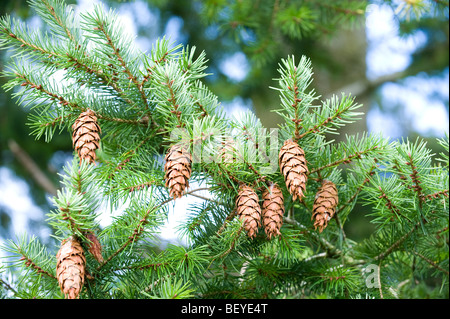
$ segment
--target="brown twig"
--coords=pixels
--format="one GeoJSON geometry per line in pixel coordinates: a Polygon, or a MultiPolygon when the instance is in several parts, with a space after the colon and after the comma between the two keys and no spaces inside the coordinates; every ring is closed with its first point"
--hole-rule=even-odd
{"type": "Polygon", "coordinates": [[[444,269],[428,258],[419,253],[415,251],[412,252],[417,256],[421,258],[428,263],[433,267],[437,269],[442,272],[443,272],[447,275],[449,275],[449,271],[448,271],[444,269]]]}
{"type": "Polygon", "coordinates": [[[42,187],[45,191],[54,196],[57,194],[57,189],[55,185],[51,181],[44,173],[35,162],[28,154],[28,153],[19,146],[15,140],[9,138],[8,145],[11,151],[17,159],[30,174],[32,178],[36,181],[36,183],[42,187]]]}
{"type": "Polygon", "coordinates": [[[360,159],[362,155],[366,154],[378,148],[378,146],[374,146],[370,148],[363,151],[357,152],[347,157],[328,164],[318,168],[312,169],[308,174],[312,174],[320,171],[326,168],[327,168],[340,165],[340,164],[345,163],[345,164],[350,163],[353,159],[358,158],[360,159]]]}

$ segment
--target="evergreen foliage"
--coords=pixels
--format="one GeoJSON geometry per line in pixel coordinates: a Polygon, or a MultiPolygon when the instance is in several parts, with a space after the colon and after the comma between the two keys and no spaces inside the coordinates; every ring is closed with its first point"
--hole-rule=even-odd
{"type": "MultiPolygon", "coordinates": [[[[286,122],[277,129],[265,128],[251,111],[238,119],[227,117],[216,97],[203,83],[207,61],[206,54],[195,49],[172,44],[165,38],[157,40],[150,53],[140,52],[118,23],[116,13],[97,6],[93,11],[76,16],[62,0],[43,0],[29,2],[48,27],[47,31],[31,30],[19,20],[6,16],[0,20],[0,44],[12,54],[5,76],[10,79],[3,89],[13,90],[19,104],[32,110],[29,121],[33,135],[49,142],[57,132],[71,136],[71,127],[81,112],[91,109],[95,112],[102,134],[96,165],[79,162],[75,151],[73,162],[65,168],[60,192],[52,199],[55,207],[48,215],[48,222],[53,228],[56,245],[45,246],[36,237],[25,234],[9,241],[1,248],[7,255],[0,267],[0,296],[7,298],[63,298],[56,277],[56,253],[61,242],[71,236],[79,238],[85,250],[86,276],[80,298],[357,298],[397,298],[448,297],[448,137],[438,140],[444,150],[438,155],[432,154],[423,141],[390,141],[382,136],[362,133],[338,143],[328,138],[342,127],[357,121],[359,104],[348,94],[324,100],[308,88],[313,80],[312,65],[307,57],[291,57],[281,60],[276,88],[280,97],[280,108],[276,111],[286,122]],[[168,208],[174,201],[164,183],[164,155],[171,146],[180,142],[188,145],[193,157],[191,180],[200,186],[186,190],[185,197],[207,188],[211,197],[193,206],[179,232],[188,238],[188,246],[171,244],[163,250],[157,249],[157,234],[167,218],[168,208]],[[248,238],[236,213],[235,201],[240,185],[244,183],[252,187],[260,196],[270,182],[276,182],[282,188],[286,213],[280,235],[269,240],[261,228],[255,238],[248,238]],[[278,164],[278,153],[284,141],[291,138],[301,145],[307,160],[309,172],[305,199],[293,201],[285,186],[278,164]],[[311,219],[315,194],[324,178],[337,185],[339,200],[335,215],[323,232],[314,229],[311,219]],[[371,237],[358,243],[346,237],[344,225],[351,222],[353,208],[358,204],[368,205],[376,228],[371,237]],[[88,250],[90,233],[95,234],[102,246],[103,262],[99,262],[88,250]],[[100,227],[101,215],[120,211],[106,227],[100,227]],[[228,150],[233,160],[225,160],[221,150],[227,140],[231,142],[228,150]]],[[[286,10],[277,22],[295,34],[302,35],[287,24],[290,12],[286,10]]],[[[306,11],[300,14],[307,20],[316,15],[306,11]]]]}

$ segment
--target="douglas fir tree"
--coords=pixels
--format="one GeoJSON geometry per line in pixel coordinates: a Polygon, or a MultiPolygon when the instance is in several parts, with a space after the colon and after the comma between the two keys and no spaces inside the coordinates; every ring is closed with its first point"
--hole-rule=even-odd
{"type": "Polygon", "coordinates": [[[359,118],[358,105],[348,94],[323,100],[309,87],[314,76],[308,57],[288,57],[281,61],[275,89],[280,95],[280,107],[275,111],[285,122],[277,129],[267,129],[250,111],[237,119],[229,119],[221,109],[216,97],[205,85],[206,54],[192,48],[170,45],[165,38],[157,40],[149,54],[139,52],[118,23],[116,14],[99,6],[78,16],[60,0],[34,0],[30,4],[46,24],[45,30],[35,30],[7,15],[0,20],[0,46],[12,54],[4,75],[10,79],[4,89],[13,90],[19,104],[32,109],[29,118],[32,134],[49,142],[57,131],[73,141],[74,160],[65,167],[60,189],[53,199],[54,209],[47,214],[57,245],[45,245],[35,236],[21,234],[3,244],[0,284],[2,297],[12,298],[368,298],[448,297],[448,138],[438,140],[444,151],[438,155],[432,154],[423,141],[389,141],[378,135],[361,134],[337,143],[328,137],[359,118]],[[162,251],[155,249],[159,228],[165,223],[169,204],[205,188],[211,196],[191,207],[179,232],[188,239],[188,245],[170,245],[162,251]],[[376,231],[366,240],[357,243],[345,235],[345,224],[350,222],[356,204],[368,205],[376,231]],[[119,212],[106,227],[99,224],[100,215],[119,212]]]}

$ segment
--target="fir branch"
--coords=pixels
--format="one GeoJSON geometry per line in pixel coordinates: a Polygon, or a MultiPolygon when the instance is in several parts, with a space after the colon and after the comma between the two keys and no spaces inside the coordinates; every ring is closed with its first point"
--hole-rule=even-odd
{"type": "Polygon", "coordinates": [[[27,272],[29,278],[35,275],[40,278],[43,273],[47,278],[56,279],[55,275],[49,271],[52,269],[52,260],[45,247],[39,242],[35,236],[34,236],[29,239],[24,234],[17,243],[10,240],[2,248],[2,250],[12,253],[15,259],[14,263],[23,265],[31,271],[32,275],[27,272]]]}
{"type": "Polygon", "coordinates": [[[111,173],[109,176],[109,179],[112,179],[114,177],[114,173],[119,170],[123,169],[126,163],[130,161],[130,157],[138,151],[149,139],[153,138],[154,137],[150,135],[146,137],[136,146],[137,147],[131,149],[124,154],[123,156],[125,159],[120,162],[111,173]]]}
{"type": "MultiPolygon", "coordinates": [[[[168,203],[174,200],[172,197],[163,201],[158,205],[147,209],[143,216],[139,221],[136,226],[128,237],[128,240],[126,241],[115,251],[101,264],[96,268],[96,273],[101,269],[131,244],[138,240],[143,233],[146,225],[148,223],[148,219],[151,213],[155,212],[168,203]]],[[[186,191],[183,195],[188,194],[202,190],[206,190],[210,188],[199,188],[194,190],[186,191]]]]}
{"type": "MultiPolygon", "coordinates": [[[[74,102],[68,100],[61,95],[52,92],[45,88],[44,88],[42,84],[33,83],[25,74],[21,74],[16,72],[15,74],[17,78],[21,79],[24,81],[20,86],[26,86],[30,88],[41,92],[49,96],[52,101],[56,100],[60,101],[58,103],[64,106],[70,107],[72,110],[76,110],[80,112],[84,112],[89,108],[81,106],[74,102]]],[[[148,126],[149,123],[147,118],[144,117],[140,119],[127,119],[110,117],[99,112],[96,112],[96,116],[100,119],[113,122],[123,123],[135,125],[141,125],[148,126]]],[[[42,123],[39,125],[42,127],[53,126],[67,118],[72,115],[66,115],[55,118],[50,122],[42,123]]]]}
{"type": "Polygon", "coordinates": [[[148,188],[151,186],[157,185],[161,183],[160,181],[150,181],[139,184],[131,186],[128,186],[122,189],[127,190],[131,193],[135,191],[138,191],[147,187],[148,188]]]}
{"type": "MultiPolygon", "coordinates": [[[[113,259],[118,255],[126,248],[131,244],[135,242],[142,234],[144,230],[144,226],[148,223],[147,218],[149,217],[150,213],[154,212],[156,210],[153,206],[152,208],[148,209],[144,215],[142,219],[140,219],[137,225],[134,229],[132,233],[128,238],[128,240],[124,243],[106,259],[96,268],[96,272],[97,272],[101,269],[113,259]]],[[[170,200],[165,201],[169,203],[170,200]]]]}
{"type": "Polygon", "coordinates": [[[418,223],[413,227],[406,233],[401,237],[393,243],[384,251],[379,254],[373,258],[376,261],[380,261],[384,259],[397,249],[402,243],[422,225],[427,223],[428,221],[424,219],[422,221],[418,223]]]}
{"type": "Polygon", "coordinates": [[[202,199],[206,201],[209,201],[217,204],[222,206],[226,205],[223,203],[218,201],[211,198],[208,198],[197,194],[192,193],[188,194],[188,195],[196,197],[202,199]]]}
{"type": "Polygon", "coordinates": [[[302,120],[299,116],[299,104],[302,100],[299,96],[298,86],[299,84],[299,80],[297,76],[297,73],[295,71],[293,78],[293,85],[292,89],[290,86],[287,87],[289,91],[293,91],[293,102],[291,105],[294,109],[295,110],[295,114],[294,118],[290,119],[294,122],[295,126],[294,135],[294,140],[297,141],[303,137],[303,136],[299,134],[299,133],[301,126],[300,124],[302,120]]]}
{"type": "Polygon", "coordinates": [[[368,175],[358,187],[355,192],[345,203],[340,205],[340,206],[337,210],[335,215],[337,216],[345,207],[347,207],[353,203],[356,198],[363,188],[365,184],[367,184],[370,180],[370,178],[369,177],[374,175],[375,174],[374,170],[377,166],[376,165],[372,165],[368,172],[365,174],[368,175]]]}
{"type": "Polygon", "coordinates": [[[355,152],[357,153],[348,156],[348,157],[340,159],[336,161],[323,166],[318,168],[313,169],[308,173],[310,174],[317,173],[323,170],[324,169],[332,167],[337,166],[343,163],[347,164],[351,162],[352,160],[356,158],[361,159],[363,155],[367,154],[379,148],[376,145],[366,150],[355,152]]]}
{"type": "Polygon", "coordinates": [[[326,8],[330,9],[339,13],[343,13],[346,15],[360,16],[365,14],[363,13],[366,12],[362,9],[354,9],[356,10],[344,8],[343,7],[333,6],[322,2],[318,2],[317,4],[326,8]]]}
{"type": "Polygon", "coordinates": [[[408,153],[409,161],[405,164],[411,167],[412,173],[410,176],[414,184],[413,188],[417,194],[417,195],[419,199],[419,205],[421,209],[422,207],[422,203],[425,199],[423,193],[422,187],[420,186],[421,182],[419,179],[417,168],[414,163],[412,158],[411,153],[408,153]]]}
{"type": "Polygon", "coordinates": [[[143,271],[148,271],[146,270],[151,269],[154,271],[162,267],[169,265],[169,262],[160,262],[158,263],[146,263],[142,264],[130,265],[125,267],[115,268],[110,269],[110,271],[114,271],[112,272],[123,270],[135,270],[135,269],[143,271]]]}
{"type": "Polygon", "coordinates": [[[44,88],[42,84],[33,83],[25,74],[20,74],[16,72],[15,73],[16,77],[25,81],[20,85],[23,86],[27,86],[32,89],[35,89],[49,96],[50,96],[50,100],[59,100],[59,102],[58,103],[64,106],[67,106],[73,109],[77,109],[83,112],[86,110],[78,105],[67,100],[64,97],[52,92],[45,88],[44,88]]]}
{"type": "MultiPolygon", "coordinates": [[[[67,36],[71,41],[76,42],[75,38],[74,37],[69,29],[65,24],[60,16],[55,12],[55,8],[46,0],[41,0],[45,7],[46,7],[48,11],[54,19],[57,24],[63,29],[67,36]]],[[[34,2],[33,3],[36,7],[36,2],[34,2]]],[[[63,9],[66,9],[66,6],[64,6],[63,9]]]]}
{"type": "Polygon", "coordinates": [[[300,229],[313,238],[326,250],[328,256],[331,257],[337,256],[338,257],[342,257],[349,262],[353,263],[354,261],[352,258],[342,253],[342,251],[340,250],[328,241],[323,237],[319,235],[315,232],[309,229],[296,220],[285,217],[284,220],[287,224],[290,224],[300,229]]]}
{"type": "Polygon", "coordinates": [[[270,160],[266,153],[260,150],[259,145],[251,132],[250,133],[248,129],[245,125],[242,127],[244,136],[246,141],[250,140],[258,151],[258,154],[263,156],[266,162],[270,162],[270,160]]]}
{"type": "Polygon", "coordinates": [[[449,275],[449,271],[444,269],[437,264],[433,261],[426,257],[416,251],[412,250],[413,254],[419,257],[425,261],[433,267],[438,270],[446,274],[447,275],[449,275]]]}
{"type": "Polygon", "coordinates": [[[157,65],[161,64],[161,62],[165,62],[168,60],[166,59],[169,54],[169,50],[166,50],[163,54],[159,59],[153,61],[154,63],[154,65],[146,69],[147,70],[147,74],[144,75],[142,80],[140,84],[139,83],[139,87],[143,87],[145,83],[149,81],[152,75],[153,71],[153,69],[157,67],[157,65]]]}
{"type": "Polygon", "coordinates": [[[179,104],[177,103],[177,99],[175,95],[173,87],[174,81],[173,79],[171,80],[167,78],[167,81],[162,83],[164,85],[169,89],[169,98],[166,100],[171,103],[173,110],[170,111],[176,118],[178,122],[177,128],[181,128],[185,127],[185,122],[181,119],[181,115],[182,113],[179,109],[179,104]]]}
{"type": "MultiPolygon", "coordinates": [[[[197,100],[195,101],[195,105],[197,105],[201,113],[200,116],[200,118],[203,118],[210,115],[203,104],[199,103],[201,102],[197,100]]],[[[194,99],[193,95],[191,93],[190,97],[193,99],[194,99]]]]}
{"type": "Polygon", "coordinates": [[[19,260],[24,261],[24,265],[31,268],[38,274],[43,274],[51,278],[56,279],[56,277],[52,274],[44,270],[39,266],[35,263],[21,251],[19,252],[23,255],[22,256],[19,260]]]}
{"type": "Polygon", "coordinates": [[[421,198],[423,198],[429,200],[438,198],[442,195],[444,197],[450,198],[449,197],[449,190],[447,189],[445,190],[439,191],[435,193],[426,195],[421,198]]]}
{"type": "MultiPolygon", "coordinates": [[[[32,43],[5,27],[3,30],[10,37],[10,41],[15,40],[21,48],[24,47],[28,47],[33,53],[37,51],[41,54],[42,60],[44,63],[57,66],[66,69],[65,61],[69,62],[75,69],[79,68],[89,74],[94,74],[101,83],[111,86],[119,95],[126,102],[131,105],[134,105],[134,102],[125,96],[125,92],[113,81],[109,80],[106,73],[100,68],[96,66],[99,64],[89,61],[90,65],[72,54],[71,52],[66,52],[65,55],[45,48],[32,43]],[[58,58],[56,59],[49,60],[52,58],[58,58]]],[[[85,51],[82,52],[84,58],[89,58],[89,54],[85,51]]],[[[77,44],[77,50],[81,49],[81,44],[77,44]]],[[[66,28],[65,26],[61,25],[62,27],[66,28]]],[[[62,23],[60,19],[58,21],[62,23]]],[[[76,41],[73,38],[71,40],[76,41]]]]}
{"type": "Polygon", "coordinates": [[[220,254],[216,257],[215,257],[211,260],[213,261],[217,259],[221,259],[225,257],[231,253],[234,249],[241,233],[244,228],[244,224],[241,224],[241,225],[237,231],[234,235],[230,245],[229,244],[229,248],[220,254]]]}
{"type": "Polygon", "coordinates": [[[14,295],[18,295],[18,292],[6,282],[1,278],[0,279],[0,285],[1,285],[7,289],[7,290],[11,291],[14,295]]]}
{"type": "Polygon", "coordinates": [[[378,189],[379,190],[381,194],[378,198],[386,200],[385,201],[385,205],[389,210],[392,214],[392,218],[395,216],[398,220],[402,220],[398,217],[400,216],[409,221],[409,222],[413,222],[410,219],[400,212],[400,210],[390,199],[386,193],[382,188],[380,185],[378,189]]]}
{"type": "MultiPolygon", "coordinates": [[[[339,123],[343,122],[343,117],[348,114],[349,116],[358,115],[361,113],[356,113],[352,114],[351,111],[361,106],[362,105],[357,105],[353,104],[354,99],[345,96],[341,102],[335,110],[333,114],[329,116],[324,119],[318,124],[316,124],[298,136],[298,139],[302,139],[307,135],[313,133],[318,133],[322,130],[327,130],[328,126],[335,125],[342,125],[339,123]]],[[[331,100],[331,103],[336,103],[336,98],[331,100]]],[[[324,103],[323,111],[327,110],[324,103]]]]}
{"type": "Polygon", "coordinates": [[[167,40],[163,37],[162,39],[158,39],[154,45],[152,45],[151,58],[146,55],[144,57],[144,62],[145,68],[147,72],[143,77],[142,82],[139,84],[144,87],[146,83],[150,83],[153,76],[153,72],[154,72],[156,68],[169,61],[173,56],[173,52],[177,51],[182,45],[178,45],[174,47],[170,48],[167,40]]]}
{"type": "Polygon", "coordinates": [[[223,231],[224,231],[227,226],[227,225],[236,215],[236,209],[233,209],[230,214],[229,213],[219,230],[217,231],[216,235],[219,236],[220,236],[223,231]]]}
{"type": "Polygon", "coordinates": [[[99,29],[103,34],[106,39],[108,45],[112,48],[113,52],[120,64],[123,68],[123,70],[128,77],[128,80],[132,81],[138,90],[141,96],[141,98],[146,108],[149,109],[148,100],[147,102],[147,97],[143,89],[143,85],[140,83],[135,75],[133,75],[127,64],[125,60],[120,53],[120,49],[113,41],[108,31],[105,27],[105,21],[96,20],[99,29]]]}
{"type": "Polygon", "coordinates": [[[48,58],[55,57],[62,57],[62,55],[39,46],[28,41],[21,37],[12,30],[11,31],[8,27],[4,27],[3,30],[5,35],[9,36],[9,41],[14,42],[18,42],[18,46],[20,46],[20,48],[27,47],[31,49],[33,51],[37,51],[48,58]]]}

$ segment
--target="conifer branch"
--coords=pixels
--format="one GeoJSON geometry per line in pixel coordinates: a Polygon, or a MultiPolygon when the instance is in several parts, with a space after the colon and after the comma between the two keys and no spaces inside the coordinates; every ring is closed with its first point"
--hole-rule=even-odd
{"type": "Polygon", "coordinates": [[[429,194],[423,197],[424,198],[428,200],[439,198],[441,196],[449,198],[449,190],[447,189],[445,190],[439,191],[435,193],[431,194],[429,194]]]}
{"type": "Polygon", "coordinates": [[[379,190],[381,194],[379,197],[380,199],[384,199],[386,203],[385,204],[386,207],[391,211],[392,215],[391,219],[393,219],[394,216],[398,219],[400,220],[399,217],[400,216],[411,222],[411,220],[403,214],[401,213],[399,208],[394,204],[393,204],[391,200],[386,193],[380,186],[379,189],[379,190]]]}
{"type": "Polygon", "coordinates": [[[53,17],[57,23],[64,31],[67,35],[67,36],[71,41],[76,42],[75,38],[74,37],[67,26],[63,23],[62,19],[57,15],[53,6],[46,0],[42,0],[42,2],[53,17]]]}
{"type": "Polygon", "coordinates": [[[322,127],[326,127],[327,125],[331,124],[337,119],[342,119],[341,116],[350,110],[355,107],[354,105],[349,103],[346,107],[340,110],[338,110],[332,115],[328,117],[324,120],[318,124],[314,125],[314,126],[298,136],[298,139],[301,139],[307,135],[313,133],[318,133],[322,127]]]}
{"type": "Polygon", "coordinates": [[[417,223],[415,226],[396,241],[384,251],[373,258],[374,260],[379,261],[383,260],[384,259],[398,248],[408,237],[412,234],[423,224],[427,223],[427,220],[423,219],[422,222],[417,223]]]}
{"type": "Polygon", "coordinates": [[[37,51],[49,58],[52,57],[61,57],[63,56],[53,51],[50,51],[43,48],[34,44],[29,42],[21,37],[20,37],[11,30],[6,27],[4,28],[3,29],[5,33],[5,34],[9,36],[11,41],[16,41],[20,43],[19,45],[22,49],[22,47],[27,47],[31,49],[33,51],[37,51]]]}
{"type": "Polygon", "coordinates": [[[345,255],[343,255],[341,250],[340,250],[328,241],[323,237],[317,234],[316,232],[312,231],[302,224],[296,220],[285,217],[284,220],[287,223],[299,228],[300,229],[316,240],[317,240],[320,245],[326,250],[328,256],[331,257],[335,256],[347,258],[345,255]]]}
{"type": "Polygon", "coordinates": [[[159,263],[154,263],[142,264],[132,265],[115,269],[111,269],[111,271],[129,270],[133,270],[135,269],[142,270],[146,270],[151,269],[155,271],[159,268],[162,267],[169,265],[169,263],[167,262],[161,262],[159,263]]]}
{"type": "Polygon", "coordinates": [[[14,295],[18,295],[18,292],[6,282],[1,278],[0,279],[0,285],[1,285],[7,289],[7,290],[11,291],[14,295]]]}
{"type": "Polygon", "coordinates": [[[323,170],[324,169],[332,167],[337,166],[344,163],[347,164],[351,162],[352,160],[356,158],[361,159],[363,154],[364,155],[375,150],[379,147],[378,146],[374,146],[370,148],[363,151],[360,151],[345,158],[340,159],[336,161],[323,166],[318,168],[313,169],[308,173],[310,174],[317,173],[323,170]]]}
{"type": "Polygon", "coordinates": [[[319,2],[317,4],[326,8],[331,9],[337,12],[343,13],[346,15],[351,15],[358,16],[363,15],[365,11],[361,9],[358,9],[354,10],[336,6],[333,6],[325,3],[319,2]]]}
{"type": "MultiPolygon", "coordinates": [[[[143,232],[146,224],[148,223],[147,219],[151,212],[152,212],[156,209],[155,208],[151,208],[146,211],[146,212],[143,218],[139,220],[138,224],[137,225],[134,229],[132,233],[128,238],[128,240],[124,243],[106,259],[105,259],[103,263],[99,265],[96,269],[96,273],[97,272],[107,264],[114,258],[118,255],[126,248],[131,244],[135,242],[143,232]]],[[[164,202],[165,203],[170,201],[173,199],[169,199],[164,202]]]]}
{"type": "Polygon", "coordinates": [[[115,172],[116,172],[119,170],[123,169],[126,163],[130,161],[130,156],[131,156],[137,152],[149,139],[153,138],[154,137],[150,135],[146,137],[135,147],[136,148],[131,149],[124,154],[125,159],[120,162],[111,173],[109,176],[110,179],[114,177],[115,172]]]}
{"type": "Polygon", "coordinates": [[[438,270],[446,274],[447,275],[449,275],[449,271],[444,269],[437,264],[433,261],[426,257],[416,251],[413,250],[413,254],[414,254],[419,257],[425,261],[433,267],[438,270]]]}
{"type": "Polygon", "coordinates": [[[158,59],[153,61],[154,63],[154,65],[149,68],[147,68],[147,74],[144,75],[142,80],[140,84],[139,83],[139,87],[143,87],[145,83],[149,81],[152,75],[153,69],[157,67],[161,62],[165,62],[167,61],[166,57],[169,55],[169,51],[165,51],[163,55],[158,59]]]}
{"type": "Polygon", "coordinates": [[[414,184],[413,188],[417,194],[417,195],[419,199],[419,204],[422,209],[422,203],[425,199],[423,193],[421,185],[420,187],[421,181],[419,180],[417,168],[414,164],[413,159],[410,152],[409,154],[408,152],[409,161],[405,164],[411,167],[412,173],[410,176],[411,177],[414,184]]]}
{"type": "Polygon", "coordinates": [[[148,188],[155,185],[162,184],[160,183],[162,182],[154,180],[156,181],[150,181],[139,184],[138,185],[128,186],[122,189],[127,190],[129,190],[130,194],[131,193],[135,191],[138,191],[147,187],[148,188]]]}
{"type": "Polygon", "coordinates": [[[48,272],[44,270],[36,264],[22,252],[21,251],[22,256],[19,260],[24,261],[25,266],[32,268],[37,274],[43,274],[51,278],[56,279],[56,277],[48,272]]]}
{"type": "Polygon", "coordinates": [[[243,128],[243,132],[245,137],[245,140],[250,140],[253,144],[258,152],[258,154],[263,156],[266,162],[270,162],[270,160],[266,153],[260,150],[259,145],[255,139],[254,138],[253,134],[251,134],[248,130],[248,129],[244,124],[243,128]]]}
{"type": "Polygon", "coordinates": [[[367,175],[369,176],[363,180],[363,181],[358,187],[355,192],[344,204],[340,205],[340,206],[335,215],[337,216],[341,211],[353,203],[356,198],[363,188],[365,184],[367,184],[370,180],[370,176],[373,176],[375,174],[374,169],[378,166],[374,165],[373,165],[366,174],[367,175]]]}
{"type": "MultiPolygon", "coordinates": [[[[124,243],[115,251],[101,264],[96,268],[96,272],[97,272],[118,255],[126,248],[131,244],[138,240],[139,236],[144,232],[145,226],[148,222],[147,220],[150,214],[151,213],[159,209],[168,203],[174,200],[174,198],[170,198],[165,200],[158,205],[147,210],[144,215],[142,219],[140,219],[137,225],[130,236],[128,236],[128,240],[124,243]]],[[[209,188],[197,188],[197,189],[186,191],[184,195],[203,190],[209,190],[209,188]]]]}
{"type": "MultiPolygon", "coordinates": [[[[49,96],[52,101],[58,100],[60,105],[69,107],[73,110],[77,110],[80,112],[84,112],[89,108],[83,107],[75,103],[68,100],[61,95],[52,92],[45,88],[40,84],[34,83],[23,74],[16,73],[15,72],[15,76],[25,81],[20,86],[27,86],[32,89],[35,89],[49,96]]],[[[100,119],[108,121],[122,123],[148,126],[148,118],[142,118],[138,120],[132,119],[115,118],[107,116],[97,112],[96,116],[100,119]]],[[[71,116],[70,114],[65,116],[61,116],[54,119],[50,122],[40,124],[41,127],[54,126],[58,123],[71,116]]]]}
{"type": "Polygon", "coordinates": [[[295,124],[294,137],[295,141],[297,141],[303,137],[305,135],[300,135],[299,130],[300,132],[301,126],[300,124],[302,120],[299,116],[299,105],[302,101],[302,100],[299,96],[298,85],[299,85],[296,72],[294,72],[293,83],[293,87],[292,89],[289,85],[287,90],[293,91],[293,103],[290,105],[294,108],[295,112],[295,117],[291,119],[294,123],[295,124]]]}
{"type": "MultiPolygon", "coordinates": [[[[281,60],[277,82],[281,108],[275,112],[284,120],[278,133],[266,129],[251,111],[238,119],[231,119],[223,113],[218,99],[200,79],[206,75],[206,53],[195,54],[195,47],[171,46],[164,38],[155,42],[149,55],[140,52],[117,22],[118,15],[99,6],[77,18],[63,0],[30,0],[31,5],[49,28],[45,32],[29,29],[24,23],[9,17],[0,19],[0,47],[12,50],[15,58],[3,74],[11,78],[3,87],[13,90],[19,104],[35,111],[30,117],[33,134],[50,141],[56,131],[73,128],[72,140],[75,144],[81,137],[94,142],[85,148],[94,161],[75,160],[62,173],[62,187],[53,198],[54,209],[49,212],[48,224],[54,228],[57,240],[77,235],[81,240],[80,257],[85,249],[91,252],[79,260],[87,266],[79,275],[88,282],[81,291],[81,298],[124,298],[144,295],[148,297],[211,297],[286,298],[313,295],[351,298],[362,290],[360,266],[375,263],[379,266],[376,278],[381,285],[380,275],[402,283],[405,272],[416,277],[422,269],[415,267],[420,258],[427,271],[439,285],[448,285],[448,271],[444,262],[449,252],[441,248],[448,239],[448,154],[440,153],[443,164],[434,165],[431,152],[423,142],[390,142],[381,136],[355,135],[340,143],[326,139],[325,134],[339,134],[338,129],[358,119],[356,99],[347,94],[322,101],[310,87],[313,77],[311,61],[303,55],[297,64],[293,56],[281,60]],[[154,232],[164,224],[169,206],[174,200],[174,184],[183,186],[176,193],[176,197],[192,195],[203,200],[190,206],[188,220],[181,228],[189,238],[189,245],[169,244],[160,254],[153,251],[154,232]],[[360,244],[349,239],[344,231],[344,224],[356,203],[370,206],[376,233],[360,244]],[[183,156],[180,163],[172,157],[162,169],[160,160],[166,148],[180,142],[176,135],[181,133],[181,141],[200,161],[183,156]],[[292,154],[290,165],[281,165],[279,141],[272,138],[300,140],[306,155],[292,154]],[[299,201],[293,196],[286,201],[282,194],[293,193],[282,181],[302,185],[303,195],[299,201]],[[109,209],[113,214],[120,206],[110,225],[100,227],[99,217],[109,209]],[[337,226],[315,231],[316,221],[328,222],[327,215],[335,218],[337,226]],[[265,171],[274,154],[278,153],[280,170],[265,171]],[[264,183],[276,182],[280,188],[271,200],[264,183]],[[334,185],[327,191],[313,192],[326,181],[334,185]],[[75,124],[89,106],[92,115],[75,124]],[[203,182],[208,186],[189,190],[188,185],[203,182]],[[237,187],[244,184],[252,189],[245,195],[237,187]],[[316,212],[322,214],[312,223],[307,216],[316,212]],[[246,227],[244,215],[251,216],[252,226],[246,227]],[[235,143],[223,143],[222,138],[232,136],[235,143]],[[387,258],[403,247],[405,251],[392,258],[387,258]],[[315,201],[324,203],[320,213],[315,201]],[[268,139],[270,143],[270,157],[266,151],[268,139]],[[208,191],[211,196],[199,194],[200,190],[208,191]],[[303,216],[294,214],[299,207],[303,216]],[[309,170],[308,176],[297,172],[309,170]],[[413,251],[424,246],[426,251],[413,251]],[[431,238],[437,245],[428,245],[431,238]]],[[[61,297],[54,273],[55,254],[48,254],[38,241],[26,241],[17,245],[12,241],[3,248],[11,254],[12,274],[18,278],[17,292],[1,279],[0,286],[20,297],[27,296],[61,297]]],[[[360,15],[361,3],[318,4],[308,3],[300,9],[277,0],[264,13],[270,23],[261,29],[296,37],[315,30],[329,32],[333,24],[322,23],[331,14],[335,21],[348,20],[360,15]]],[[[235,12],[228,27],[251,26],[253,22],[241,20],[261,4],[241,1],[230,5],[235,12]]],[[[263,60],[272,56],[272,39],[258,39],[252,49],[263,60]]],[[[388,289],[380,287],[379,296],[375,289],[369,294],[384,298],[388,289]]],[[[448,138],[437,142],[448,152],[448,138]]]]}
{"type": "Polygon", "coordinates": [[[181,115],[182,113],[179,109],[179,105],[177,101],[173,88],[174,79],[170,80],[171,79],[167,78],[167,82],[161,83],[169,89],[169,98],[167,99],[171,104],[173,109],[169,112],[174,115],[176,118],[178,123],[177,128],[182,128],[186,126],[185,122],[181,119],[181,115]]]}
{"type": "Polygon", "coordinates": [[[146,95],[143,89],[143,85],[138,81],[136,76],[132,74],[120,52],[120,50],[113,41],[111,37],[106,29],[104,25],[104,21],[97,20],[98,28],[103,34],[106,39],[107,43],[112,49],[117,59],[124,70],[122,71],[128,76],[128,80],[132,81],[138,90],[141,96],[141,98],[146,108],[149,109],[149,107],[146,95]]]}

